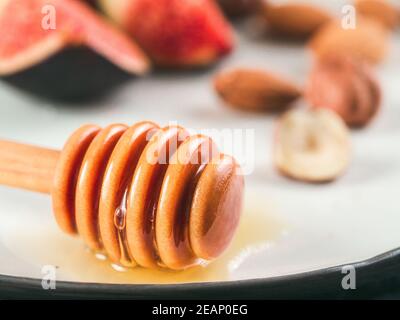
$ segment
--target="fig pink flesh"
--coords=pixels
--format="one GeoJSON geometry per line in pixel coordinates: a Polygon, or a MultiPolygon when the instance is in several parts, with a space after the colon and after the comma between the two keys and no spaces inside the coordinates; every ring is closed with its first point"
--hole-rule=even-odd
{"type": "Polygon", "coordinates": [[[0,74],[11,74],[30,67],[44,60],[68,45],[79,44],[87,45],[95,51],[126,71],[134,73],[144,73],[149,67],[147,58],[129,37],[122,33],[100,17],[88,5],[76,0],[9,0],[4,2],[0,8],[0,30],[5,30],[0,39],[0,74]]]}

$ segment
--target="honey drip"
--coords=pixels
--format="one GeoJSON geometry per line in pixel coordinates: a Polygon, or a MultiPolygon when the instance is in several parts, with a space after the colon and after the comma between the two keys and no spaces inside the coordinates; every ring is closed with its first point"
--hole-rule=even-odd
{"type": "Polygon", "coordinates": [[[165,269],[155,270],[138,267],[134,268],[129,268],[111,263],[103,254],[94,255],[92,251],[84,248],[79,238],[71,238],[59,232],[52,222],[44,225],[38,223],[23,232],[11,232],[6,240],[8,247],[16,256],[20,257],[30,264],[32,270],[36,270],[34,276],[41,277],[41,267],[48,264],[57,266],[57,280],[71,281],[128,284],[161,284],[216,281],[232,280],[234,271],[231,267],[240,268],[237,264],[238,257],[242,256],[244,252],[248,253],[254,251],[257,255],[257,249],[277,241],[287,226],[278,219],[276,214],[264,206],[255,207],[247,208],[242,217],[236,236],[227,251],[218,259],[210,263],[205,263],[183,271],[173,271],[165,269]]]}
{"type": "Polygon", "coordinates": [[[136,264],[131,256],[130,257],[126,236],[126,199],[128,190],[126,190],[124,194],[122,202],[120,207],[118,207],[115,213],[114,219],[114,223],[117,230],[118,238],[119,245],[121,253],[120,263],[121,267],[126,267],[131,268],[136,266],[136,264]]]}

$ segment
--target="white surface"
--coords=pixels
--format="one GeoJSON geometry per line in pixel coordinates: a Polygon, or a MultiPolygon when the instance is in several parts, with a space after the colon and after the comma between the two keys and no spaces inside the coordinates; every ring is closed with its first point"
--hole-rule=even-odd
{"type": "MultiPolygon", "coordinates": [[[[396,35],[395,45],[388,60],[378,71],[384,89],[385,99],[381,114],[369,129],[353,132],[354,158],[347,174],[335,183],[326,185],[307,185],[290,181],[278,175],[271,165],[271,148],[274,118],[268,115],[238,113],[224,107],[211,90],[210,77],[219,69],[238,65],[263,68],[280,72],[303,82],[307,74],[310,59],[300,44],[288,44],[272,42],[250,34],[244,24],[236,52],[213,69],[195,73],[172,73],[154,74],[146,78],[134,80],[120,88],[113,96],[92,106],[70,107],[44,103],[0,83],[0,137],[56,148],[60,148],[71,132],[83,123],[89,122],[104,125],[113,122],[132,123],[139,120],[151,120],[164,124],[174,120],[185,126],[196,129],[211,128],[254,128],[256,132],[256,165],[254,173],[247,177],[247,191],[245,215],[257,214],[278,227],[271,231],[266,230],[265,241],[254,243],[231,261],[229,275],[220,280],[276,276],[365,259],[396,247],[400,245],[400,213],[399,192],[400,170],[400,36],[396,35]]],[[[65,252],[68,263],[60,266],[59,279],[87,281],[68,270],[72,262],[68,260],[76,246],[82,246],[78,240],[70,239],[57,231],[51,212],[50,199],[46,196],[0,187],[0,273],[22,276],[39,276],[41,266],[52,261],[41,261],[42,255],[34,252],[46,251],[46,257],[59,254],[57,240],[71,251],[65,252]],[[56,236],[46,243],[41,242],[47,232],[56,236]]],[[[264,232],[258,228],[253,232],[264,232]]]]}

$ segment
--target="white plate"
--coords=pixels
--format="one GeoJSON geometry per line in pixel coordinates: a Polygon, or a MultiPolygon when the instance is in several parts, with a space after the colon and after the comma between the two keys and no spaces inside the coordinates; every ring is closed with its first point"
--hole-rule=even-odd
{"type": "Polygon", "coordinates": [[[308,185],[294,182],[281,177],[274,171],[271,161],[271,149],[274,117],[267,115],[239,113],[223,106],[212,91],[210,79],[218,69],[235,66],[257,67],[279,72],[304,82],[311,60],[300,44],[287,44],[268,41],[249,34],[246,22],[240,28],[237,51],[215,68],[202,72],[190,73],[186,72],[156,73],[143,79],[135,79],[122,87],[106,100],[92,105],[73,106],[46,103],[0,82],[0,137],[59,149],[71,132],[82,124],[89,122],[104,125],[114,122],[133,123],[140,120],[151,120],[164,124],[175,120],[181,125],[199,130],[206,128],[230,128],[255,129],[255,146],[256,160],[254,173],[246,177],[247,188],[243,224],[232,248],[223,258],[207,267],[179,273],[152,273],[142,270],[115,272],[106,261],[97,261],[83,246],[80,240],[70,238],[59,231],[52,217],[50,200],[48,196],[0,187],[0,274],[40,278],[43,265],[57,265],[57,279],[82,282],[127,283],[165,283],[252,279],[285,275],[362,260],[392,249],[400,245],[400,213],[399,192],[400,170],[400,96],[398,92],[400,81],[400,36],[396,34],[390,58],[378,70],[385,97],[382,112],[370,128],[353,132],[354,155],[353,161],[346,175],[336,182],[328,185],[308,185]]]}

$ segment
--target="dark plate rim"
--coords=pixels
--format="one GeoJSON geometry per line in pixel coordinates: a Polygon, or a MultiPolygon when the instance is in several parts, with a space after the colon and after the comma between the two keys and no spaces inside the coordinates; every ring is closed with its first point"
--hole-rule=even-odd
{"type": "Polygon", "coordinates": [[[193,299],[272,299],[313,298],[317,299],[326,298],[363,298],[377,294],[388,286],[397,286],[400,281],[400,247],[366,260],[317,270],[276,277],[231,281],[171,284],[138,284],[133,285],[127,284],[110,284],[57,281],[55,290],[44,290],[41,285],[41,279],[27,278],[5,275],[0,275],[0,297],[4,298],[53,299],[193,299]],[[353,269],[356,276],[356,290],[344,290],[341,284],[348,271],[344,271],[344,266],[349,266],[353,269]]]}

